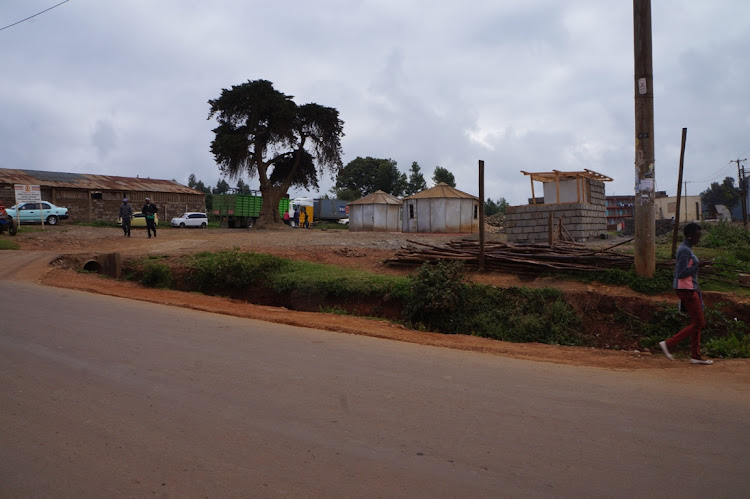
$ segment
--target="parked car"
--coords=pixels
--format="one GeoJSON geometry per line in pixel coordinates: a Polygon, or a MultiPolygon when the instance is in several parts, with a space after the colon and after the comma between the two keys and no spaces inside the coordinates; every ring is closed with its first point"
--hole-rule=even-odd
{"type": "MultiPolygon", "coordinates": [[[[131,227],[147,227],[146,219],[144,214],[140,212],[135,212],[131,221],[131,227]]],[[[158,228],[158,214],[155,214],[155,224],[158,228]]],[[[120,217],[116,220],[117,225],[122,225],[122,221],[120,217]]]]}
{"type": "Polygon", "coordinates": [[[48,225],[55,225],[61,220],[65,220],[69,218],[67,207],[59,207],[49,202],[43,201],[40,203],[32,202],[22,203],[18,209],[16,204],[10,208],[6,209],[7,215],[20,223],[42,223],[43,219],[48,225]]]}
{"type": "Polygon", "coordinates": [[[187,227],[195,227],[206,228],[208,221],[207,214],[199,212],[188,212],[171,220],[171,225],[174,227],[178,227],[182,228],[187,227]]]}
{"type": "Polygon", "coordinates": [[[338,221],[339,224],[348,225],[349,223],[349,218],[347,217],[348,218],[343,218],[338,221]]]}

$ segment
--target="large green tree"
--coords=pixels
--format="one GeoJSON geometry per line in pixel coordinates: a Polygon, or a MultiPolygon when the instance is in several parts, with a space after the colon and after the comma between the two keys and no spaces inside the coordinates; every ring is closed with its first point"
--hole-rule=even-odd
{"type": "Polygon", "coordinates": [[[253,80],[222,91],[220,97],[209,101],[210,108],[209,119],[216,117],[219,126],[214,129],[215,137],[211,144],[211,151],[222,173],[234,179],[245,173],[252,179],[257,175],[260,181],[260,190],[263,198],[261,212],[255,227],[267,227],[284,224],[278,210],[279,202],[291,186],[305,188],[318,187],[318,175],[327,172],[333,175],[342,168],[341,153],[341,139],[344,135],[343,124],[336,109],[312,103],[297,106],[292,97],[277,91],[271,82],[264,80],[253,80]]]}
{"type": "Polygon", "coordinates": [[[427,188],[426,182],[421,172],[421,168],[416,161],[412,163],[409,174],[407,187],[405,192],[406,196],[415,194],[424,190],[427,188]]]}
{"type": "Polygon", "coordinates": [[[396,160],[388,159],[383,159],[368,157],[357,157],[339,171],[334,189],[338,197],[350,193],[357,193],[359,197],[363,197],[376,191],[380,190],[395,196],[402,196],[407,187],[406,175],[398,171],[396,160]]]}
{"type": "Polygon", "coordinates": [[[734,185],[735,181],[733,177],[726,177],[721,184],[713,182],[708,189],[701,193],[701,198],[704,204],[709,206],[724,205],[730,209],[737,205],[741,199],[741,194],[739,189],[734,185]]]}
{"type": "Polygon", "coordinates": [[[435,184],[444,183],[452,187],[456,188],[456,183],[454,175],[450,171],[445,168],[436,165],[433,175],[432,179],[435,184]]]}

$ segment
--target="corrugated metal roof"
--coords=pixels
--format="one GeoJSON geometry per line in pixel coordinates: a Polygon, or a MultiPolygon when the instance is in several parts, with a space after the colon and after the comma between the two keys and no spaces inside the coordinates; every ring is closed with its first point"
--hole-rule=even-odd
{"type": "Polygon", "coordinates": [[[405,198],[406,199],[444,198],[463,198],[478,199],[477,197],[461,191],[444,183],[440,183],[435,186],[413,195],[405,198]]]}
{"type": "Polygon", "coordinates": [[[116,176],[28,170],[10,169],[0,169],[0,184],[14,184],[37,185],[45,187],[94,190],[137,191],[191,194],[203,194],[203,193],[170,180],[143,178],[122,177],[116,176]]]}
{"type": "Polygon", "coordinates": [[[398,198],[391,195],[383,191],[379,190],[355,201],[349,203],[349,205],[372,204],[400,205],[402,204],[402,201],[398,198]]]}

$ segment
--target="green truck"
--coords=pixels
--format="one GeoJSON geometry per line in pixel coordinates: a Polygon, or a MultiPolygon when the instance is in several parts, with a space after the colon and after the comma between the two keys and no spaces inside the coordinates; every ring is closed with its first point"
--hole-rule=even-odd
{"type": "MultiPolygon", "coordinates": [[[[253,191],[249,194],[214,194],[213,199],[213,212],[214,219],[219,221],[222,228],[239,228],[243,227],[252,228],[260,215],[262,203],[262,198],[259,191],[253,191]]],[[[290,202],[290,198],[286,197],[280,200],[279,205],[279,212],[283,217],[283,213],[289,210],[290,202]]]]}

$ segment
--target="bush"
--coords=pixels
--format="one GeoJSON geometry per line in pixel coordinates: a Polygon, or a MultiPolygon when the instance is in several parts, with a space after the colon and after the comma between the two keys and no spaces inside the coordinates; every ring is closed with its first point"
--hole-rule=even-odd
{"type": "Polygon", "coordinates": [[[145,286],[156,288],[170,288],[172,280],[171,270],[169,266],[161,262],[152,262],[145,263],[143,274],[141,281],[145,286]]]}
{"type": "Polygon", "coordinates": [[[732,224],[728,222],[722,221],[715,224],[703,224],[703,233],[700,245],[711,248],[747,248],[750,244],[750,231],[741,226],[732,224]]]}
{"type": "Polygon", "coordinates": [[[426,329],[443,333],[472,335],[516,342],[536,342],[558,344],[585,344],[583,337],[577,332],[581,321],[573,309],[564,302],[562,292],[548,288],[541,289],[513,288],[505,289],[467,283],[463,273],[461,263],[442,261],[436,264],[425,263],[410,280],[410,292],[405,301],[405,314],[407,322],[426,329]]]}
{"type": "Polygon", "coordinates": [[[271,275],[280,269],[286,261],[282,259],[271,255],[256,253],[245,253],[234,247],[234,249],[215,252],[202,252],[195,255],[190,263],[187,278],[201,291],[210,291],[224,289],[242,289],[259,281],[263,282],[269,280],[271,275]]]}
{"type": "Polygon", "coordinates": [[[436,264],[424,263],[418,270],[416,274],[410,277],[408,282],[410,292],[405,304],[404,311],[406,319],[413,324],[421,324],[429,330],[444,331],[450,331],[454,329],[456,315],[465,301],[464,296],[466,289],[466,278],[463,272],[463,263],[458,261],[441,261],[436,264]]]}

